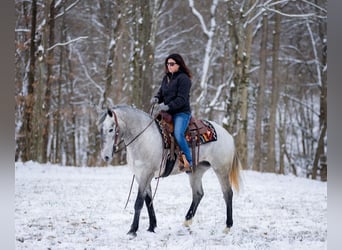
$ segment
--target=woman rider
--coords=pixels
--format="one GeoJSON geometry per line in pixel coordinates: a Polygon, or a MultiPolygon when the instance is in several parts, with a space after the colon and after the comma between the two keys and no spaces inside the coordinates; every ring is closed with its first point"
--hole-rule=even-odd
{"type": "Polygon", "coordinates": [[[190,98],[190,89],[192,84],[191,79],[192,76],[181,55],[177,54],[170,54],[165,60],[165,74],[162,80],[162,82],[156,96],[151,99],[151,104],[159,103],[159,107],[158,111],[165,111],[171,115],[172,115],[174,126],[174,136],[181,150],[185,154],[186,161],[184,159],[184,170],[187,171],[191,170],[192,164],[192,156],[187,142],[185,138],[185,132],[188,126],[191,117],[190,98]]]}

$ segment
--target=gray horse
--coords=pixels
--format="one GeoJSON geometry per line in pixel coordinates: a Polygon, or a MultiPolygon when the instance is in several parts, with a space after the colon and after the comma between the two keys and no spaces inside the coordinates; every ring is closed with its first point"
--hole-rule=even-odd
{"type": "MultiPolygon", "coordinates": [[[[163,156],[165,152],[161,135],[157,125],[154,121],[152,116],[140,110],[127,106],[116,106],[111,109],[106,110],[99,119],[102,143],[101,153],[104,160],[110,162],[122,139],[127,147],[127,162],[138,182],[138,192],[134,207],[135,210],[133,222],[128,233],[130,235],[135,236],[139,226],[139,221],[141,210],[145,201],[147,207],[149,218],[149,226],[148,231],[153,232],[157,224],[152,201],[152,197],[151,182],[156,173],[160,172],[161,163],[163,162],[163,156]]],[[[233,224],[232,210],[233,186],[235,190],[239,190],[239,182],[241,165],[237,155],[232,136],[221,126],[216,123],[211,121],[217,133],[217,140],[200,146],[199,159],[199,164],[192,173],[188,173],[190,183],[192,190],[192,202],[186,215],[184,225],[189,227],[199,204],[204,194],[202,184],[202,175],[211,167],[217,176],[220,183],[226,205],[226,226],[224,230],[227,233],[233,224]]]]}

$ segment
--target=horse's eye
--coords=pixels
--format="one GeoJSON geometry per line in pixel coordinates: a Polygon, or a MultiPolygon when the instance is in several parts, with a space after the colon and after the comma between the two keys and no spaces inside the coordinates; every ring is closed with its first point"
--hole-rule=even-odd
{"type": "Polygon", "coordinates": [[[109,129],[109,132],[112,133],[113,131],[113,129],[109,129]]]}

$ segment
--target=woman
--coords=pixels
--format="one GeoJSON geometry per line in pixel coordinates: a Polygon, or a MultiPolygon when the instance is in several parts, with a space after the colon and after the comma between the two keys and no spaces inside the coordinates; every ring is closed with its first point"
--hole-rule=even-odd
{"type": "Polygon", "coordinates": [[[177,142],[186,159],[186,161],[183,156],[184,166],[184,170],[187,171],[191,170],[192,164],[192,156],[189,147],[185,138],[185,132],[188,126],[191,117],[190,98],[190,89],[192,84],[191,79],[192,76],[181,55],[177,54],[170,54],[165,60],[165,74],[158,92],[156,96],[151,99],[151,104],[159,103],[159,111],[165,111],[172,115],[174,126],[174,135],[177,142]]]}

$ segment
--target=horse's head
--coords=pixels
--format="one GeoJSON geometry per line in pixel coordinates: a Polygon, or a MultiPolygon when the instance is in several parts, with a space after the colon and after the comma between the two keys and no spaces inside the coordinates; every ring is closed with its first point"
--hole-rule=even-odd
{"type": "Polygon", "coordinates": [[[116,115],[111,109],[107,109],[101,116],[99,119],[98,123],[100,127],[101,137],[101,153],[102,159],[106,161],[106,162],[110,162],[113,158],[113,156],[117,148],[119,140],[118,138],[119,136],[119,129],[116,115]]]}

